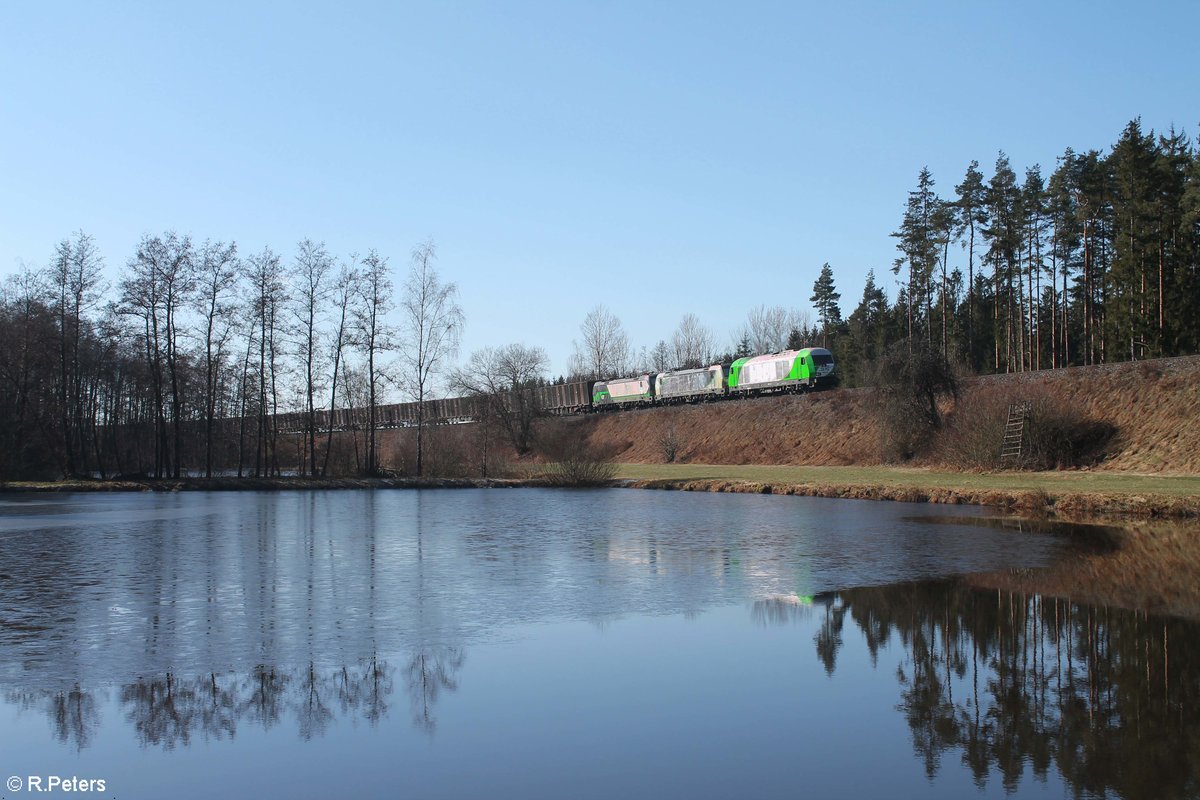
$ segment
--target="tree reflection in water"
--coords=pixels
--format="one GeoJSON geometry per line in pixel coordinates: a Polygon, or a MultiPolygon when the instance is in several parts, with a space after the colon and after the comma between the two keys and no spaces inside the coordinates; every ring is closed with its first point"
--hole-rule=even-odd
{"type": "Polygon", "coordinates": [[[54,737],[60,742],[80,751],[90,745],[100,726],[99,698],[96,693],[83,690],[77,685],[68,691],[54,692],[41,692],[12,690],[5,692],[5,701],[23,711],[38,711],[46,714],[50,721],[54,737]]]}
{"type": "Polygon", "coordinates": [[[453,691],[458,689],[457,675],[465,660],[465,653],[460,647],[435,647],[415,653],[408,664],[407,683],[413,722],[417,727],[431,734],[437,726],[432,711],[442,689],[453,691]]]}
{"type": "Polygon", "coordinates": [[[835,669],[846,615],[856,623],[874,663],[884,652],[897,654],[896,675],[900,685],[899,710],[906,718],[915,751],[932,779],[944,756],[956,752],[981,789],[991,775],[998,773],[1006,791],[1015,791],[1027,764],[1040,780],[1054,767],[1078,796],[1111,794],[1122,797],[1192,797],[1200,794],[1200,718],[1196,714],[1200,677],[1172,665],[1200,663],[1200,625],[1183,620],[1149,617],[1146,613],[1085,605],[1034,595],[973,589],[954,582],[931,582],[849,590],[818,598],[815,605],[757,603],[752,614],[760,621],[781,621],[789,616],[824,615],[814,639],[817,656],[831,675],[835,669]]]}
{"type": "MultiPolygon", "coordinates": [[[[914,752],[932,779],[948,758],[961,761],[981,788],[997,780],[1005,790],[1016,791],[1027,772],[1040,779],[1059,773],[1077,796],[1180,797],[1200,795],[1200,675],[1186,668],[1200,663],[1200,624],[1010,591],[988,591],[950,580],[856,589],[807,597],[779,596],[753,604],[752,619],[766,626],[802,620],[822,668],[836,679],[838,666],[851,656],[870,661],[882,682],[898,681],[896,710],[906,722],[914,752]]],[[[457,689],[465,658],[463,647],[429,643],[406,651],[395,667],[379,657],[330,669],[312,661],[291,669],[264,665],[243,673],[160,674],[123,685],[114,695],[143,746],[169,750],[203,740],[233,739],[243,727],[293,729],[304,740],[320,737],[337,722],[348,719],[378,723],[389,714],[397,682],[403,686],[414,726],[432,735],[438,700],[457,689]]],[[[100,709],[108,704],[108,696],[77,687],[62,692],[7,691],[8,703],[47,715],[57,739],[80,750],[93,743],[101,731],[100,709]]]]}
{"type": "MultiPolygon", "coordinates": [[[[394,686],[394,668],[385,660],[373,658],[359,664],[321,670],[313,662],[300,669],[288,671],[261,665],[247,674],[229,673],[182,677],[172,673],[137,680],[121,687],[118,694],[126,720],[135,728],[140,745],[168,750],[192,744],[196,739],[209,740],[233,739],[243,724],[269,730],[289,719],[294,720],[299,738],[307,740],[322,736],[335,720],[364,720],[375,725],[387,715],[394,686]]],[[[7,691],[5,701],[24,710],[38,710],[50,718],[56,739],[81,751],[90,745],[101,724],[97,693],[76,687],[67,692],[7,691]]],[[[417,652],[409,664],[407,677],[414,724],[431,733],[436,726],[434,707],[442,690],[453,691],[458,688],[457,675],[466,657],[460,647],[417,652]]]]}

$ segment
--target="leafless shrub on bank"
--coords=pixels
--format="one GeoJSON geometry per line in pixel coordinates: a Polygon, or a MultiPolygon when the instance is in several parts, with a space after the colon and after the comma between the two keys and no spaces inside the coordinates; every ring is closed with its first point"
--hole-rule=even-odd
{"type": "Polygon", "coordinates": [[[542,454],[547,461],[545,475],[554,484],[565,486],[591,486],[600,485],[612,480],[616,472],[616,466],[609,450],[592,444],[581,436],[577,426],[566,425],[546,430],[542,438],[542,454]]]}
{"type": "Polygon", "coordinates": [[[454,478],[478,476],[476,457],[465,426],[428,425],[423,432],[420,453],[422,465],[422,475],[417,473],[418,449],[417,430],[412,427],[388,433],[387,446],[381,445],[381,467],[391,467],[390,474],[396,477],[454,478]]]}
{"type": "Polygon", "coordinates": [[[658,439],[658,443],[663,459],[665,463],[671,463],[675,462],[680,450],[683,445],[673,421],[663,430],[658,439]]]}
{"type": "Polygon", "coordinates": [[[881,454],[886,461],[908,460],[926,449],[943,425],[940,404],[959,395],[959,381],[956,371],[947,359],[924,341],[915,338],[894,343],[872,366],[869,374],[876,389],[874,401],[881,432],[881,454]]]}
{"type": "Polygon", "coordinates": [[[957,468],[993,470],[1008,468],[1027,470],[1052,470],[1090,465],[1102,460],[1116,432],[1111,424],[1090,419],[1080,408],[1041,387],[987,388],[973,393],[957,404],[936,452],[937,459],[957,468]],[[1028,402],[1030,407],[1019,460],[1001,461],[1001,447],[1011,404],[1028,402]]]}

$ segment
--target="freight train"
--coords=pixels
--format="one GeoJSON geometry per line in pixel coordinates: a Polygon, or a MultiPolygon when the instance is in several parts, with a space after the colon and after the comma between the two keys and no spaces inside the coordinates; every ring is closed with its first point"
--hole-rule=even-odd
{"type": "MultiPolygon", "coordinates": [[[[712,400],[804,391],[836,384],[838,378],[832,353],[824,348],[807,348],[736,359],[729,365],[721,364],[601,381],[580,381],[536,387],[533,391],[536,404],[548,413],[561,415],[613,410],[632,407],[704,402],[712,400]]],[[[457,397],[425,401],[423,418],[430,423],[468,422],[476,419],[479,399],[457,397]]],[[[331,427],[336,430],[362,429],[369,425],[369,408],[353,408],[317,412],[316,426],[320,431],[331,427]]],[[[376,406],[375,423],[377,428],[410,427],[417,422],[417,403],[401,403],[376,406]]],[[[276,416],[277,429],[283,433],[304,430],[305,414],[287,413],[276,416]]]]}
{"type": "Polygon", "coordinates": [[[621,406],[682,403],[690,403],[720,398],[801,391],[836,382],[835,364],[831,352],[822,348],[806,348],[737,359],[727,366],[718,364],[703,368],[644,374],[636,377],[594,382],[590,389],[592,410],[621,406]]]}

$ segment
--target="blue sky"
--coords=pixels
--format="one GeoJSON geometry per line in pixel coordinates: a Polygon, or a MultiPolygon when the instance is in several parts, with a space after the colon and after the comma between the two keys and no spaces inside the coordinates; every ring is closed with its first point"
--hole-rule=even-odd
{"type": "Polygon", "coordinates": [[[390,256],[400,282],[413,244],[433,238],[443,276],[458,283],[467,320],[463,350],[517,341],[544,346],[561,372],[587,309],[602,302],[620,316],[637,347],[668,337],[683,313],[696,312],[723,342],[758,303],[807,306],[821,263],[832,263],[845,310],[857,303],[867,269],[874,267],[893,296],[894,231],[921,166],[931,167],[939,190],[949,194],[973,157],[988,171],[1002,148],[1018,170],[1039,161],[1047,174],[1064,147],[1106,149],[1133,116],[1159,131],[1172,124],[1194,135],[1200,119],[1196,56],[1199,3],[944,3],[797,3],[606,2],[362,4],[9,3],[0,10],[0,275],[48,260],[55,242],[80,228],[94,235],[115,276],[143,233],[169,229],[238,242],[244,254],[268,245],[289,257],[302,237],[322,240],[339,256],[373,247],[390,256]]]}

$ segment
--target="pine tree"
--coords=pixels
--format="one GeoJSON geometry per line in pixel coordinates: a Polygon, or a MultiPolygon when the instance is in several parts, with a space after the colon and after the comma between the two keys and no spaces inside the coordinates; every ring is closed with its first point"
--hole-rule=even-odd
{"type": "Polygon", "coordinates": [[[1039,164],[1026,169],[1025,181],[1021,190],[1021,206],[1024,217],[1024,227],[1023,240],[1025,252],[1025,296],[1027,303],[1023,326],[1027,325],[1027,344],[1024,351],[1028,369],[1041,369],[1041,328],[1042,314],[1040,303],[1042,297],[1041,278],[1044,271],[1043,246],[1047,223],[1047,204],[1046,191],[1039,164]]]}
{"type": "Polygon", "coordinates": [[[1185,301],[1181,306],[1178,300],[1186,296],[1187,272],[1185,265],[1189,248],[1188,236],[1183,226],[1189,169],[1192,165],[1191,145],[1186,135],[1171,128],[1168,134],[1159,137],[1154,179],[1154,213],[1156,228],[1156,299],[1153,326],[1155,333],[1154,355],[1185,351],[1190,347],[1181,341],[1180,329],[1187,325],[1185,308],[1191,305],[1185,301]],[[1171,307],[1179,307],[1179,313],[1169,313],[1171,307]]]}
{"type": "Polygon", "coordinates": [[[939,266],[939,287],[940,347],[941,355],[946,356],[949,350],[948,334],[949,330],[950,301],[948,264],[949,246],[954,237],[956,222],[956,216],[953,203],[938,199],[932,219],[934,241],[941,251],[937,258],[939,266]]]}
{"type": "Polygon", "coordinates": [[[750,339],[749,331],[744,331],[737,343],[733,356],[734,360],[752,355],[752,345],[750,339]]]}
{"type": "Polygon", "coordinates": [[[989,242],[986,260],[993,268],[993,327],[994,367],[998,371],[1001,365],[1001,351],[1005,354],[1004,363],[1007,372],[1013,370],[1016,347],[1015,315],[1016,293],[1019,286],[1015,279],[1021,241],[1020,234],[1019,191],[1014,173],[1005,154],[1001,150],[996,161],[995,172],[988,186],[987,199],[989,226],[984,232],[989,242]]]}
{"type": "Polygon", "coordinates": [[[1156,258],[1154,210],[1154,169],[1157,155],[1152,134],[1143,134],[1139,119],[1128,124],[1107,160],[1112,174],[1112,260],[1106,284],[1109,298],[1108,330],[1130,360],[1144,355],[1150,332],[1148,316],[1148,274],[1156,258]]]}
{"type": "Polygon", "coordinates": [[[1077,276],[1079,303],[1081,307],[1083,364],[1104,363],[1107,354],[1105,324],[1107,297],[1107,273],[1110,260],[1111,202],[1111,177],[1108,164],[1098,151],[1092,150],[1077,158],[1077,215],[1082,228],[1082,256],[1081,274],[1077,276]]]}
{"type": "Polygon", "coordinates": [[[1200,148],[1195,148],[1192,153],[1184,190],[1180,198],[1179,221],[1175,234],[1178,257],[1176,290],[1167,302],[1178,327],[1174,339],[1176,349],[1172,352],[1196,352],[1200,347],[1200,148]]]}
{"type": "Polygon", "coordinates": [[[883,290],[876,286],[874,271],[869,270],[861,300],[849,319],[849,332],[856,344],[860,359],[865,362],[873,361],[887,345],[885,335],[886,325],[889,309],[887,298],[883,290]]]}
{"type": "Polygon", "coordinates": [[[1056,310],[1052,318],[1052,327],[1055,333],[1051,349],[1051,367],[1057,367],[1069,365],[1071,356],[1069,282],[1076,260],[1081,238],[1077,206],[1078,184],[1078,160],[1072,148],[1066,149],[1050,179],[1047,190],[1047,211],[1051,226],[1051,270],[1053,274],[1052,303],[1056,310]],[[1062,280],[1061,291],[1056,287],[1059,276],[1062,280]],[[1061,314],[1057,309],[1061,300],[1061,314]]]}
{"type": "Polygon", "coordinates": [[[821,330],[822,346],[828,348],[828,337],[830,326],[841,322],[841,313],[837,302],[841,295],[836,290],[831,266],[827,261],[822,267],[819,277],[815,282],[810,300],[814,305],[821,323],[821,330]]]}
{"type": "Polygon", "coordinates": [[[932,301],[931,280],[937,260],[938,244],[933,220],[940,202],[933,190],[934,180],[928,167],[924,167],[919,174],[917,189],[909,193],[901,228],[891,235],[899,240],[897,247],[904,256],[894,263],[893,270],[897,275],[906,262],[909,270],[905,293],[907,298],[908,336],[913,337],[914,326],[919,327],[924,321],[927,339],[931,337],[931,331],[928,324],[930,307],[932,301]]]}
{"type": "Polygon", "coordinates": [[[971,366],[976,369],[979,365],[975,358],[975,332],[974,323],[976,302],[974,293],[975,281],[974,263],[976,234],[984,229],[988,222],[986,199],[986,190],[983,173],[978,169],[978,161],[972,160],[967,169],[963,182],[955,187],[956,194],[957,228],[961,242],[964,236],[968,252],[967,301],[967,351],[971,366]]]}

